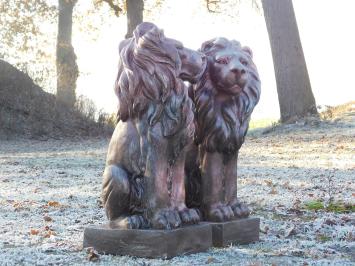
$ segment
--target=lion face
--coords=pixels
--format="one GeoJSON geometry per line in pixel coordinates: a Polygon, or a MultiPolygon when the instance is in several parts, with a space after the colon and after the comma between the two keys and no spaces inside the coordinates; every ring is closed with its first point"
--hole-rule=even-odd
{"type": "Polygon", "coordinates": [[[200,52],[184,47],[182,43],[174,39],[169,38],[165,38],[164,41],[165,42],[164,46],[169,53],[169,54],[173,54],[179,57],[174,59],[179,62],[177,69],[177,76],[183,80],[188,81],[192,83],[196,83],[205,71],[207,65],[207,61],[205,55],[200,52]]]}
{"type": "Polygon", "coordinates": [[[218,91],[233,95],[239,94],[245,87],[249,79],[249,70],[252,64],[252,53],[249,48],[240,46],[239,42],[235,41],[229,41],[224,38],[217,38],[203,44],[201,49],[208,57],[209,72],[210,74],[211,80],[218,91]]]}
{"type": "Polygon", "coordinates": [[[208,59],[208,64],[207,69],[198,83],[194,85],[190,94],[194,101],[196,113],[196,136],[195,141],[204,147],[207,152],[220,152],[226,154],[233,154],[238,151],[242,144],[247,131],[251,114],[260,97],[260,81],[257,69],[252,60],[252,53],[250,49],[245,47],[241,47],[240,43],[236,41],[223,38],[217,38],[206,42],[202,45],[200,51],[204,53],[208,59]]]}
{"type": "Polygon", "coordinates": [[[178,51],[181,62],[181,67],[180,71],[179,76],[182,80],[187,81],[194,84],[195,83],[200,79],[206,68],[207,64],[207,60],[205,56],[201,53],[192,50],[184,47],[180,48],[178,48],[178,51]]]}

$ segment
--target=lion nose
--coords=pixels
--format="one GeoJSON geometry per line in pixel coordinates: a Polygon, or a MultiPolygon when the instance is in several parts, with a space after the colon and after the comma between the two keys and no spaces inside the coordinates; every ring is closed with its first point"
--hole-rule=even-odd
{"type": "Polygon", "coordinates": [[[232,72],[238,76],[240,76],[246,73],[246,69],[245,71],[244,67],[240,66],[235,66],[231,69],[231,73],[232,72]]]}

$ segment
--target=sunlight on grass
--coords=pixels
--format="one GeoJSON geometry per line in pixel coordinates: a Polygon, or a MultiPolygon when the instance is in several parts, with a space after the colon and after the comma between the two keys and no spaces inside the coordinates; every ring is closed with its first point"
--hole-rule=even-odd
{"type": "Polygon", "coordinates": [[[264,128],[268,127],[273,125],[273,124],[278,122],[278,120],[274,118],[266,118],[262,119],[253,119],[250,121],[249,128],[250,130],[264,128]]]}

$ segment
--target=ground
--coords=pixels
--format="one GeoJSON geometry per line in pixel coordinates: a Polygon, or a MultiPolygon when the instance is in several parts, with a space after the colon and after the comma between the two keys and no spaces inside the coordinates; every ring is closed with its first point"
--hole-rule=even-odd
{"type": "Polygon", "coordinates": [[[104,223],[106,219],[100,203],[101,178],[109,139],[63,140],[29,140],[21,139],[0,141],[0,265],[79,265],[93,263],[100,265],[219,265],[355,265],[355,217],[354,213],[355,191],[355,112],[349,112],[338,118],[333,118],[327,121],[309,120],[291,125],[275,126],[266,131],[257,130],[250,133],[240,152],[238,185],[240,198],[249,204],[253,210],[252,215],[261,218],[260,242],[243,246],[235,245],[222,249],[211,249],[207,252],[188,256],[177,257],[171,260],[151,260],[120,256],[101,255],[96,262],[89,262],[87,251],[82,249],[83,230],[86,226],[104,223]]]}

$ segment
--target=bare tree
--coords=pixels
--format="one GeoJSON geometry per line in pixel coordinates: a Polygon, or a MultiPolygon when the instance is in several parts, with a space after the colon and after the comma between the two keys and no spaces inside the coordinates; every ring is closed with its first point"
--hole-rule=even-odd
{"type": "Polygon", "coordinates": [[[127,32],[124,38],[131,38],[134,30],[137,26],[138,25],[143,22],[143,15],[144,5],[143,0],[126,0],[127,18],[127,32]]]}
{"type": "MultiPolygon", "coordinates": [[[[285,122],[295,118],[303,117],[309,114],[313,115],[317,115],[316,105],[313,93],[311,87],[307,69],[292,3],[292,0],[261,0],[263,10],[270,41],[273,58],[277,88],[281,117],[281,122],[285,122]]],[[[204,0],[210,13],[219,13],[228,12],[229,8],[228,4],[239,5],[241,0],[224,1],[222,0],[204,0]]],[[[259,0],[253,0],[249,3],[257,10],[260,11],[259,0]]]]}
{"type": "MultiPolygon", "coordinates": [[[[117,17],[126,12],[127,18],[127,32],[124,38],[128,38],[132,37],[133,32],[137,25],[138,25],[143,22],[144,1],[142,0],[127,0],[123,1],[123,3],[119,1],[118,2],[113,0],[96,0],[96,3],[99,3],[106,2],[114,12],[114,13],[117,17]]],[[[159,3],[162,1],[160,0],[155,1],[159,3]]]]}
{"type": "Polygon", "coordinates": [[[292,2],[292,0],[284,0],[280,1],[272,0],[262,0],[262,5],[271,46],[273,58],[281,116],[281,122],[285,122],[293,118],[303,117],[309,114],[317,114],[315,99],[312,91],[302,47],[292,2]]]}
{"type": "Polygon", "coordinates": [[[59,12],[58,17],[58,24],[57,47],[56,57],[57,77],[57,97],[58,101],[64,104],[70,108],[73,108],[76,100],[76,96],[75,92],[76,86],[76,82],[79,74],[78,67],[76,61],[76,57],[72,43],[72,19],[73,9],[78,0],[58,0],[58,8],[59,12]]]}

